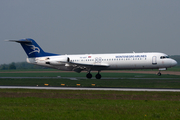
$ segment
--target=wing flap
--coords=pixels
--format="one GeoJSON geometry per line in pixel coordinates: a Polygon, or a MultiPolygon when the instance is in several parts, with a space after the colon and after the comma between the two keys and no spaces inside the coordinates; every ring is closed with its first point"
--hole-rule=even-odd
{"type": "Polygon", "coordinates": [[[107,64],[101,64],[103,63],[99,64],[89,64],[79,63],[75,63],[69,62],[69,64],[74,65],[88,67],[109,67],[109,65],[107,64]]]}
{"type": "Polygon", "coordinates": [[[78,63],[74,63],[68,62],[70,63],[65,63],[69,65],[69,66],[73,66],[73,69],[72,70],[79,73],[84,70],[88,70],[86,71],[95,69],[97,70],[98,68],[99,70],[104,69],[109,67],[109,65],[107,64],[90,64],[78,63]]]}

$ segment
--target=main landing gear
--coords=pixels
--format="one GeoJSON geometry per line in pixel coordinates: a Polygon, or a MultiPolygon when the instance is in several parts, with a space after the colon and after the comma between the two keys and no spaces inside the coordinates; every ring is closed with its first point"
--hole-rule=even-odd
{"type": "MultiPolygon", "coordinates": [[[[95,77],[97,78],[95,79],[101,79],[101,74],[99,72],[98,70],[98,72],[95,77]]],[[[90,72],[85,76],[89,79],[91,79],[92,78],[92,74],[90,72]]]]}
{"type": "Polygon", "coordinates": [[[90,72],[85,76],[89,79],[93,78],[92,77],[92,74],[90,72]]]}
{"type": "Polygon", "coordinates": [[[98,73],[100,72],[98,72],[95,77],[97,78],[95,79],[101,79],[101,74],[98,73]]]}

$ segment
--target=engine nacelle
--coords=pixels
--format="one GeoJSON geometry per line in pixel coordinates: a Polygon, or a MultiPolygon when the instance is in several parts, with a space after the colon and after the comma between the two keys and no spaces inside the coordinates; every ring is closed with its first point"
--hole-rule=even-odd
{"type": "Polygon", "coordinates": [[[58,57],[56,58],[51,58],[53,59],[49,58],[45,63],[47,64],[54,65],[60,65],[68,63],[70,61],[69,57],[58,57]]]}

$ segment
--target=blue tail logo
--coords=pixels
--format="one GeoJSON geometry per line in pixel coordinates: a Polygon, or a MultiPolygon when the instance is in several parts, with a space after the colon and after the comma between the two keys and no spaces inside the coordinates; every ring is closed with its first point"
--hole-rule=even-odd
{"type": "Polygon", "coordinates": [[[14,40],[7,40],[13,42],[17,42],[21,44],[21,45],[25,51],[27,55],[29,58],[38,57],[52,56],[56,56],[60,54],[48,53],[49,52],[44,52],[41,48],[33,39],[27,38],[28,39],[14,40]]]}
{"type": "Polygon", "coordinates": [[[35,52],[40,53],[40,49],[39,48],[34,46],[35,45],[30,45],[26,44],[27,46],[31,46],[31,48],[33,51],[28,54],[31,54],[35,52]]]}

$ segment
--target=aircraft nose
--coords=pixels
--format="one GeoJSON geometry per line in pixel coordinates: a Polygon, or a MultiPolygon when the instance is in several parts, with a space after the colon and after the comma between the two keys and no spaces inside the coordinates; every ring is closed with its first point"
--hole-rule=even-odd
{"type": "Polygon", "coordinates": [[[177,65],[177,61],[173,60],[172,59],[171,64],[172,67],[177,65]]]}

